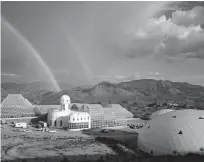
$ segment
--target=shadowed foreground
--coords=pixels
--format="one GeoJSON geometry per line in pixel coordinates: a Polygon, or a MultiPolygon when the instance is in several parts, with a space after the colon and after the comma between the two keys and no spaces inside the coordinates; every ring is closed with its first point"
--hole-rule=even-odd
{"type": "Polygon", "coordinates": [[[39,132],[34,130],[34,127],[32,133],[18,132],[12,132],[10,127],[8,126],[3,129],[1,136],[1,142],[2,146],[1,151],[1,161],[6,162],[62,162],[86,162],[90,161],[97,162],[95,161],[124,162],[195,162],[204,162],[204,156],[195,155],[191,154],[184,156],[173,156],[155,157],[147,154],[141,151],[137,147],[137,132],[129,132],[122,130],[116,130],[111,133],[103,133],[99,130],[90,130],[79,132],[70,132],[59,130],[55,134],[51,134],[44,132],[39,132]]]}

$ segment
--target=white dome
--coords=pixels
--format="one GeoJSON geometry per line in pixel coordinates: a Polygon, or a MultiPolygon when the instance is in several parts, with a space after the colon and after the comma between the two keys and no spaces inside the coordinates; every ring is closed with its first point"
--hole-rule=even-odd
{"type": "Polygon", "coordinates": [[[151,114],[153,115],[150,116],[150,120],[151,119],[159,115],[160,115],[170,112],[174,111],[176,110],[168,109],[161,109],[163,110],[159,110],[151,114]]]}
{"type": "Polygon", "coordinates": [[[200,153],[204,155],[204,111],[200,110],[179,110],[177,111],[173,111],[156,117],[146,123],[143,128],[140,129],[138,139],[138,145],[139,149],[147,153],[155,155],[173,155],[177,153],[181,154],[192,153],[200,153]]]}
{"type": "Polygon", "coordinates": [[[62,105],[66,104],[70,104],[71,100],[70,102],[70,97],[67,95],[63,95],[60,100],[61,105],[64,104],[62,105]]]}
{"type": "Polygon", "coordinates": [[[41,112],[39,108],[38,107],[34,107],[33,110],[33,112],[37,115],[41,115],[41,112]]]}

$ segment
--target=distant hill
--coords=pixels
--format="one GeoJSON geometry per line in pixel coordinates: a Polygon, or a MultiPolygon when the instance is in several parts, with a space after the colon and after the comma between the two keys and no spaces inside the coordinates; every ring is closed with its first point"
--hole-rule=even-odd
{"type": "Polygon", "coordinates": [[[7,92],[3,89],[1,87],[1,101],[3,101],[3,100],[8,94],[8,92],[7,92]]]}
{"type": "MultiPolygon", "coordinates": [[[[19,83],[13,82],[5,82],[1,83],[1,87],[4,87],[2,88],[10,93],[18,93],[22,91],[26,91],[29,90],[27,91],[34,90],[34,91],[41,90],[49,90],[50,88],[48,83],[46,82],[34,81],[36,82],[30,82],[26,83],[18,82],[19,83]]],[[[77,86],[64,82],[60,82],[60,87],[62,90],[66,90],[71,89],[76,87],[77,86]]]]}
{"type": "MultiPolygon", "coordinates": [[[[141,80],[137,80],[115,84],[108,82],[102,82],[92,87],[80,87],[72,88],[58,92],[53,92],[45,89],[39,88],[36,83],[35,86],[27,84],[2,83],[1,87],[3,92],[1,96],[3,99],[9,93],[20,93],[26,98],[34,104],[45,104],[52,105],[60,103],[60,97],[64,94],[70,95],[72,102],[99,103],[119,103],[127,109],[135,114],[141,111],[142,113],[150,104],[155,103],[152,105],[168,105],[165,103],[176,103],[182,105],[186,105],[185,108],[191,107],[200,109],[204,109],[204,86],[194,85],[187,83],[175,82],[159,80],[147,79],[143,79],[141,80]]],[[[148,109],[162,109],[162,106],[157,106],[157,108],[149,106],[151,107],[148,109]]]]}

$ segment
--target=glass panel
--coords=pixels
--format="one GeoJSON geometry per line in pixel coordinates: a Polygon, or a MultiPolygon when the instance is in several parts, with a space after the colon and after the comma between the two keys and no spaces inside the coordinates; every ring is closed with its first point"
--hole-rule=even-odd
{"type": "Polygon", "coordinates": [[[79,129],[88,128],[89,123],[87,122],[83,122],[81,123],[72,123],[68,124],[70,125],[69,129],[79,129]]]}

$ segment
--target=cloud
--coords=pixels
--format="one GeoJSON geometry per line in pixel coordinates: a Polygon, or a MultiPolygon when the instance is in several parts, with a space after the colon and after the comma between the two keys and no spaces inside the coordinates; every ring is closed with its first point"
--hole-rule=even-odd
{"type": "Polygon", "coordinates": [[[146,77],[148,78],[146,79],[153,79],[160,80],[164,80],[164,78],[159,72],[155,71],[156,72],[149,72],[146,77]]]}
{"type": "Polygon", "coordinates": [[[152,72],[137,72],[139,71],[135,72],[132,74],[123,79],[123,81],[140,80],[138,79],[149,79],[162,80],[164,79],[160,73],[155,71],[156,72],[150,71],[152,72]]]}
{"type": "Polygon", "coordinates": [[[109,81],[110,82],[117,83],[123,81],[127,79],[127,77],[123,75],[115,75],[111,76],[105,75],[99,75],[101,76],[96,76],[92,79],[96,82],[109,81]]]}
{"type": "Polygon", "coordinates": [[[145,79],[149,79],[162,80],[164,79],[160,73],[155,71],[156,72],[143,72],[135,71],[135,72],[129,75],[121,75],[105,76],[98,76],[94,78],[95,80],[95,81],[99,82],[103,81],[107,81],[115,83],[126,82],[134,80],[145,79]]]}
{"type": "Polygon", "coordinates": [[[155,17],[159,17],[163,15],[164,15],[168,18],[172,18],[172,13],[176,11],[189,11],[196,7],[200,6],[204,6],[204,2],[200,1],[185,1],[177,2],[173,1],[175,2],[169,2],[167,6],[166,4],[163,8],[162,6],[162,9],[155,13],[155,17]]]}
{"type": "Polygon", "coordinates": [[[20,77],[22,76],[18,74],[6,73],[2,73],[1,76],[5,76],[14,77],[20,77]]]}
{"type": "Polygon", "coordinates": [[[160,75],[159,72],[149,72],[148,75],[153,76],[159,76],[160,75]]]}
{"type": "Polygon", "coordinates": [[[188,82],[194,84],[202,85],[204,82],[204,74],[193,74],[195,75],[190,75],[176,76],[171,78],[173,82],[174,81],[183,82],[183,81],[188,82]]]}
{"type": "Polygon", "coordinates": [[[158,18],[153,18],[149,19],[145,26],[140,26],[136,28],[134,32],[132,32],[132,36],[124,49],[120,50],[129,58],[133,58],[153,56],[166,58],[170,57],[177,58],[175,57],[187,59],[193,58],[204,59],[204,31],[201,27],[202,23],[203,23],[204,15],[202,16],[204,9],[204,7],[196,7],[189,11],[177,11],[173,12],[173,18],[167,19],[164,15],[158,18]],[[189,22],[187,27],[186,23],[178,23],[181,18],[181,14],[182,15],[189,18],[184,21],[189,22]]]}
{"type": "Polygon", "coordinates": [[[142,38],[146,38],[147,37],[147,33],[143,30],[142,29],[138,29],[135,34],[135,36],[142,39],[142,38]]]}
{"type": "Polygon", "coordinates": [[[187,26],[192,25],[196,25],[203,24],[204,22],[204,8],[200,6],[198,6],[188,11],[176,11],[172,13],[172,22],[178,25],[187,26]]]}

